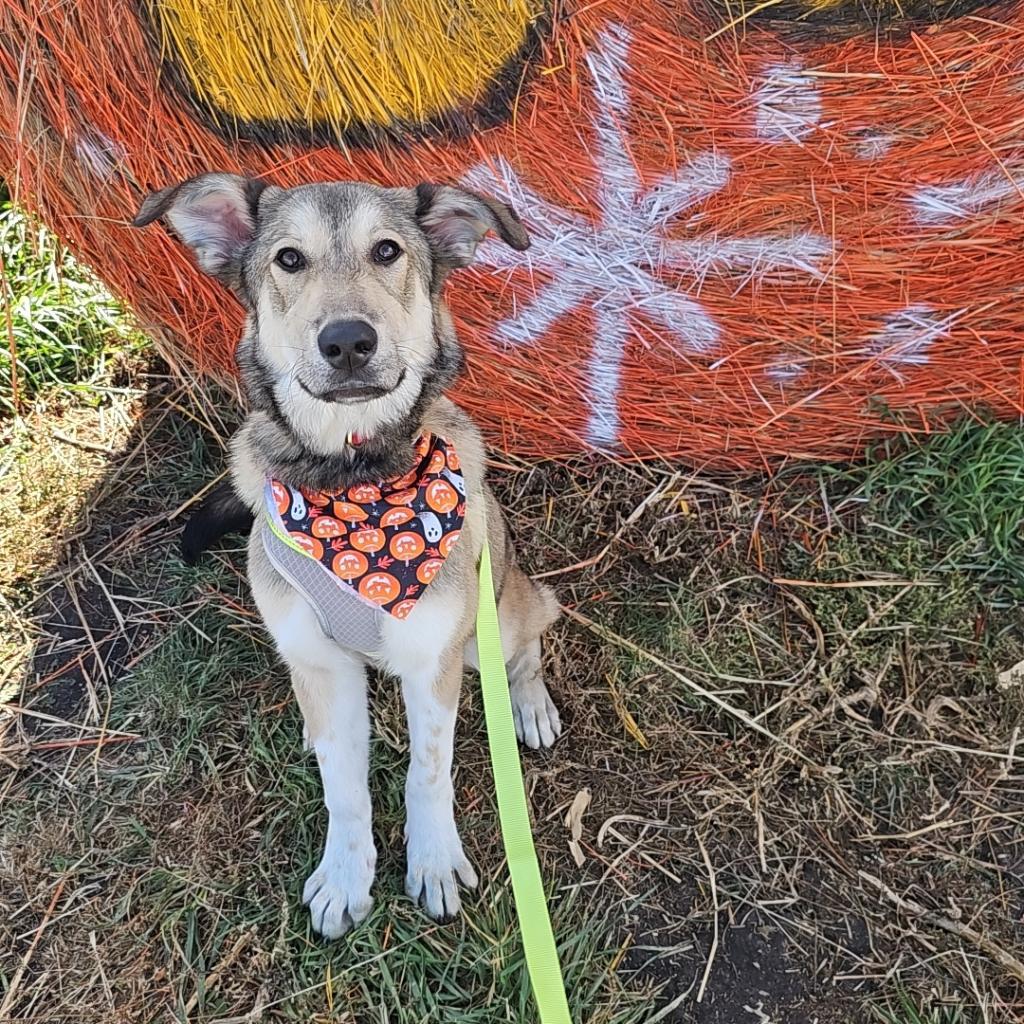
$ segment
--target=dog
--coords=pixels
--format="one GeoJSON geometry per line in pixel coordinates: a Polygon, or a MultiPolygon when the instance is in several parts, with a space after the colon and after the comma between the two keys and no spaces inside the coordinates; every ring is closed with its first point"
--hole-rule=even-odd
{"type": "Polygon", "coordinates": [[[226,530],[250,527],[247,573],[256,605],[290,674],[307,741],[319,764],[328,821],[324,852],[302,892],[315,932],[335,939],[368,917],[376,862],[368,781],[367,671],[374,668],[399,678],[409,729],[410,761],[406,784],[407,893],[435,920],[450,919],[460,912],[459,884],[473,888],[478,881],[456,828],[452,776],[453,744],[464,664],[477,669],[474,639],[478,565],[486,537],[491,555],[510,693],[519,740],[532,748],[551,747],[562,730],[541,669],[541,636],[559,615],[553,592],[529,579],[516,563],[506,522],[485,478],[485,445],[469,416],[445,396],[465,362],[442,290],[450,272],[471,264],[478,245],[490,233],[517,251],[529,247],[528,233],[511,207],[447,184],[388,189],[365,183],[329,182],[286,188],[231,173],[207,173],[147,196],[133,224],[142,228],[160,219],[194,254],[200,268],[224,284],[241,302],[247,315],[236,357],[251,409],[230,445],[230,483],[214,491],[185,536],[186,553],[193,557],[226,530]],[[341,614],[324,610],[338,598],[341,614]]]}

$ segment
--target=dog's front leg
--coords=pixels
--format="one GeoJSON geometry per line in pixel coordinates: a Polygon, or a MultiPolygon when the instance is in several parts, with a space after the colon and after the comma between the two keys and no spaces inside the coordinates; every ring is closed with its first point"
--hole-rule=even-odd
{"type": "Polygon", "coordinates": [[[464,853],[454,818],[454,793],[451,773],[456,719],[462,672],[462,658],[451,655],[440,668],[428,665],[402,673],[402,686],[410,737],[410,763],[406,786],[407,892],[412,899],[423,906],[431,917],[441,920],[455,916],[460,910],[458,882],[474,889],[477,883],[476,873],[464,853]]]}
{"type": "Polygon", "coordinates": [[[318,760],[328,818],[327,835],[322,860],[305,884],[302,901],[310,907],[313,928],[328,938],[337,938],[367,917],[372,906],[371,889],[377,857],[371,827],[371,800],[368,788],[368,758],[370,729],[365,668],[356,659],[336,648],[330,670],[313,670],[306,664],[292,664],[292,683],[304,718],[308,743],[318,760]]]}

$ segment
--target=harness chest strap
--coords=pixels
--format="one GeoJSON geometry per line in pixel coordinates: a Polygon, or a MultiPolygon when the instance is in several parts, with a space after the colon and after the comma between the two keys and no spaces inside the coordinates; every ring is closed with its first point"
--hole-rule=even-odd
{"type": "Polygon", "coordinates": [[[353,590],[338,585],[336,579],[307,554],[298,550],[281,537],[269,520],[265,520],[262,527],[261,538],[264,549],[272,565],[291,586],[302,594],[314,612],[323,633],[340,645],[369,658],[374,657],[381,649],[381,623],[387,613],[360,599],[353,590]]]}

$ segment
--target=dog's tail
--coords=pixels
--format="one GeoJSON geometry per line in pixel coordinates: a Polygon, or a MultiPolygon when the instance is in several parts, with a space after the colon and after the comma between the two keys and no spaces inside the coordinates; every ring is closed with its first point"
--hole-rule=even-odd
{"type": "Polygon", "coordinates": [[[224,481],[215,487],[211,493],[205,498],[187,522],[181,537],[181,554],[186,564],[195,565],[205,551],[227,534],[245,532],[250,529],[254,520],[254,515],[250,508],[242,502],[229,481],[224,481]]]}

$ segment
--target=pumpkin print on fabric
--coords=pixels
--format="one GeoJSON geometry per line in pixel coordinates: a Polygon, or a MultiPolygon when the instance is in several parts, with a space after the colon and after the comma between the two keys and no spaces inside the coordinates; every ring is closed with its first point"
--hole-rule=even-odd
{"type": "Polygon", "coordinates": [[[454,449],[442,438],[428,434],[415,445],[416,466],[403,476],[376,484],[359,484],[334,494],[294,489],[277,480],[267,481],[266,510],[276,535],[315,560],[342,586],[358,597],[400,619],[408,617],[419,598],[439,574],[459,538],[465,515],[465,484],[454,449]]]}
{"type": "Polygon", "coordinates": [[[314,520],[312,530],[313,536],[320,538],[335,538],[341,536],[348,531],[345,525],[338,520],[328,515],[323,515],[314,520]]]}
{"type": "Polygon", "coordinates": [[[287,512],[291,504],[291,497],[288,489],[278,482],[274,481],[271,485],[272,495],[278,512],[283,515],[287,512]]]}
{"type": "Polygon", "coordinates": [[[352,523],[358,523],[366,521],[368,517],[368,513],[361,507],[357,504],[346,500],[334,500],[332,503],[333,512],[334,516],[347,522],[352,523]]]}
{"type": "Polygon", "coordinates": [[[397,526],[406,523],[415,518],[415,514],[410,507],[399,506],[390,509],[381,517],[380,524],[383,527],[397,526]]]}
{"type": "Polygon", "coordinates": [[[364,527],[352,533],[349,539],[353,548],[363,552],[374,553],[385,547],[386,537],[382,529],[371,527],[364,527]]]}
{"type": "Polygon", "coordinates": [[[417,489],[413,487],[408,487],[393,492],[386,495],[384,500],[391,505],[409,505],[414,501],[417,496],[417,489]]]}
{"type": "Polygon", "coordinates": [[[438,545],[439,551],[442,558],[447,558],[453,546],[459,538],[460,534],[460,530],[455,530],[443,536],[438,545]]]}
{"type": "Polygon", "coordinates": [[[426,496],[427,502],[433,510],[439,513],[449,514],[457,507],[459,499],[458,493],[447,481],[439,479],[431,482],[427,487],[426,496]]]}
{"type": "Polygon", "coordinates": [[[375,572],[363,577],[359,582],[358,589],[361,595],[374,603],[382,606],[391,602],[398,598],[402,591],[401,584],[394,576],[386,572],[375,572]]]}
{"type": "Polygon", "coordinates": [[[443,565],[443,559],[439,558],[432,558],[422,562],[417,570],[417,579],[425,585],[429,584],[443,565]]]}
{"type": "Polygon", "coordinates": [[[390,613],[397,619],[405,619],[411,612],[415,606],[415,601],[411,599],[406,599],[393,606],[390,613]]]}
{"type": "Polygon", "coordinates": [[[365,555],[357,551],[343,551],[334,556],[331,567],[334,574],[340,579],[348,581],[358,579],[367,573],[369,569],[369,563],[365,555]]]}
{"type": "Polygon", "coordinates": [[[348,494],[350,500],[361,505],[364,504],[373,504],[381,500],[382,495],[380,489],[376,486],[372,484],[362,484],[349,489],[348,494]]]}
{"type": "Polygon", "coordinates": [[[397,534],[391,541],[389,547],[392,556],[397,560],[403,561],[407,565],[414,559],[418,558],[425,550],[425,541],[420,534],[410,531],[397,534]]]}

